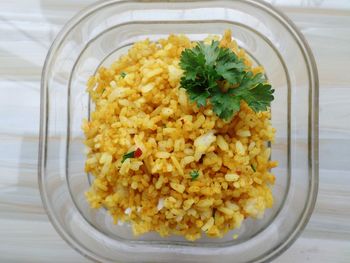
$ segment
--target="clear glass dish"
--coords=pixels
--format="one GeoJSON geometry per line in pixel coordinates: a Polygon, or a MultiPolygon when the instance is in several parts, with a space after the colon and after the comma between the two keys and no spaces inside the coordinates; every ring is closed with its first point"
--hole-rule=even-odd
{"type": "Polygon", "coordinates": [[[39,169],[39,183],[43,202],[50,220],[63,239],[83,255],[93,260],[101,262],[212,262],[261,262],[270,261],[289,247],[298,236],[309,220],[316,200],[318,184],[318,80],[316,66],[310,50],[302,35],[286,17],[266,3],[248,0],[226,1],[104,1],[91,6],[78,14],[64,27],[55,40],[47,56],[42,76],[41,99],[41,123],[39,169]],[[272,146],[272,159],[279,161],[279,167],[275,169],[276,183],[273,189],[275,204],[273,208],[267,210],[262,220],[247,219],[241,228],[233,231],[240,236],[234,240],[231,233],[220,239],[203,238],[192,243],[174,235],[164,239],[153,233],[134,238],[129,225],[114,225],[111,218],[104,209],[91,210],[85,200],[84,193],[90,185],[90,177],[84,173],[85,156],[81,126],[83,118],[89,117],[90,104],[85,81],[102,65],[108,65],[137,41],[147,38],[154,40],[172,33],[184,33],[194,40],[199,40],[210,34],[221,34],[226,29],[231,29],[235,38],[257,64],[262,64],[275,91],[275,99],[272,105],[272,124],[277,130],[276,141],[272,146]]]}

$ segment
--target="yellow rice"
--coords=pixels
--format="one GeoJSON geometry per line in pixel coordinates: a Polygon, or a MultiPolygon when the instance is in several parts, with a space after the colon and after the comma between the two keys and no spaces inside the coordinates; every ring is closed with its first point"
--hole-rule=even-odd
{"type": "MultiPolygon", "coordinates": [[[[270,111],[255,113],[242,101],[240,112],[235,115],[231,121],[225,122],[214,114],[210,105],[199,109],[196,105],[189,102],[186,91],[178,87],[182,72],[179,66],[180,55],[184,48],[189,48],[195,45],[185,35],[171,35],[166,39],[160,39],[157,43],[146,40],[135,43],[126,54],[113,63],[110,68],[100,68],[97,74],[88,80],[88,91],[95,105],[89,121],[84,121],[83,128],[86,138],[85,143],[88,149],[85,169],[96,178],[85,196],[92,208],[106,207],[115,222],[126,221],[131,223],[134,234],[138,235],[151,231],[156,231],[162,236],[173,234],[181,235],[190,240],[195,240],[201,237],[203,231],[209,237],[221,237],[230,230],[239,227],[246,217],[260,218],[265,210],[273,205],[273,199],[270,187],[274,182],[274,175],[270,174],[270,169],[278,164],[270,159],[270,150],[266,145],[266,141],[273,141],[275,130],[270,125],[270,111]],[[140,147],[143,153],[141,157],[121,161],[124,154],[140,147]],[[191,180],[190,172],[198,169],[200,176],[195,180],[191,180]],[[120,75],[123,71],[126,75],[123,79],[120,75]]],[[[263,71],[261,67],[253,68],[250,60],[231,37],[231,31],[226,31],[220,42],[221,46],[231,48],[255,73],[263,71]]]]}

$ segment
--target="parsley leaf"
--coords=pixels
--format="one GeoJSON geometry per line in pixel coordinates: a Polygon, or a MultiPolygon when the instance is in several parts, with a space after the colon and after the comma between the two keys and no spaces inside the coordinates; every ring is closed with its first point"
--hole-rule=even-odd
{"type": "Polygon", "coordinates": [[[130,158],[134,158],[135,151],[131,151],[131,152],[124,154],[121,162],[122,163],[126,162],[124,161],[130,158]]]}
{"type": "Polygon", "coordinates": [[[190,172],[190,175],[192,179],[193,180],[197,179],[199,175],[199,172],[196,170],[194,170],[190,172]]]}
{"type": "Polygon", "coordinates": [[[260,73],[253,76],[252,71],[245,74],[239,87],[235,89],[231,89],[234,96],[237,96],[246,101],[250,108],[252,108],[255,112],[262,111],[266,111],[270,105],[271,102],[274,98],[273,94],[274,90],[271,87],[271,85],[265,83],[264,76],[260,73]]]}
{"type": "Polygon", "coordinates": [[[221,118],[225,120],[229,119],[233,115],[240,110],[240,103],[241,97],[237,96],[233,96],[232,94],[233,89],[230,89],[227,93],[217,92],[213,94],[211,98],[211,102],[213,106],[213,111],[221,118]]]}
{"type": "Polygon", "coordinates": [[[231,49],[219,47],[219,41],[214,41],[209,45],[199,41],[193,49],[186,49],[182,52],[180,60],[180,67],[184,70],[184,74],[181,79],[180,86],[186,90],[191,102],[195,102],[199,108],[207,105],[208,101],[212,104],[214,112],[221,118],[225,120],[229,120],[236,113],[240,110],[240,104],[243,99],[249,106],[255,112],[267,110],[274,98],[273,95],[274,90],[267,83],[263,74],[258,74],[254,75],[245,65],[242,59],[240,59],[231,49]]]}
{"type": "Polygon", "coordinates": [[[256,172],[256,169],[252,163],[251,165],[250,165],[253,171],[256,172]]]}
{"type": "Polygon", "coordinates": [[[218,74],[228,81],[228,83],[234,85],[240,83],[241,80],[245,69],[245,65],[242,60],[239,59],[235,53],[230,50],[225,48],[225,49],[221,48],[220,50],[222,51],[220,56],[216,64],[216,70],[218,74]]]}
{"type": "Polygon", "coordinates": [[[121,72],[120,75],[122,78],[125,78],[127,74],[125,72],[121,72]]]}

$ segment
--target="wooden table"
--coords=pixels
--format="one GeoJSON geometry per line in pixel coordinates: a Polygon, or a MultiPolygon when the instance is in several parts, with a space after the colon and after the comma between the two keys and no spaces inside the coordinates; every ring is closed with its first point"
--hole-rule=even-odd
{"type": "MultiPolygon", "coordinates": [[[[37,169],[40,87],[40,74],[47,51],[56,34],[65,22],[79,10],[94,1],[88,0],[15,0],[9,1],[1,0],[0,5],[0,262],[36,262],[87,262],[89,261],[68,246],[55,231],[48,220],[42,206],[37,183],[37,169]]],[[[313,216],[301,237],[294,243],[290,249],[275,261],[283,263],[293,262],[337,263],[350,261],[350,0],[271,0],[273,4],[281,8],[295,23],[306,37],[314,53],[319,70],[320,84],[320,185],[317,203],[313,216]]]]}

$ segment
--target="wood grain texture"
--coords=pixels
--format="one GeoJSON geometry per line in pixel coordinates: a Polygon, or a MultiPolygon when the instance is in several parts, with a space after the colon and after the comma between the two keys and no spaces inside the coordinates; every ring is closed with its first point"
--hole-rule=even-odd
{"type": "MultiPolygon", "coordinates": [[[[65,243],[51,226],[41,204],[37,183],[37,165],[40,89],[40,74],[47,51],[56,34],[65,22],[79,10],[94,1],[88,0],[25,0],[0,1],[0,169],[0,262],[89,262],[65,243]]],[[[315,0],[271,0],[270,2],[279,7],[292,19],[306,37],[314,53],[318,65],[320,80],[320,189],[316,207],[310,222],[301,236],[287,252],[274,261],[280,263],[305,262],[330,263],[350,262],[350,102],[350,1],[344,0],[331,1],[315,0]]]]}

